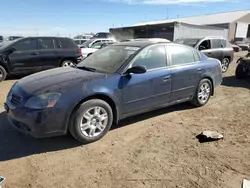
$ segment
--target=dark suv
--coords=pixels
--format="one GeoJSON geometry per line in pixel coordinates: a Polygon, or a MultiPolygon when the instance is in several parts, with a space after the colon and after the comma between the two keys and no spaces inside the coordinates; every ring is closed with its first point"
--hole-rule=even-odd
{"type": "Polygon", "coordinates": [[[227,39],[219,37],[207,37],[203,38],[185,38],[177,39],[175,42],[182,44],[183,44],[194,47],[196,49],[204,53],[206,56],[217,59],[221,61],[222,71],[224,73],[228,70],[229,66],[229,64],[233,61],[234,55],[234,50],[231,45],[228,41],[227,39]]]}
{"type": "Polygon", "coordinates": [[[66,66],[72,66],[76,64],[81,60],[82,56],[81,51],[77,45],[72,39],[60,37],[26,37],[28,38],[23,38],[12,41],[6,41],[0,44],[0,81],[5,80],[7,74],[14,73],[29,73],[36,72],[52,68],[66,66]]]}

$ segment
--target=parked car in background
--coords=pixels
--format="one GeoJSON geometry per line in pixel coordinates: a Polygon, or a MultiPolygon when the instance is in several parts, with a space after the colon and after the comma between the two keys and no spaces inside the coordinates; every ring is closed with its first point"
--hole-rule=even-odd
{"type": "Polygon", "coordinates": [[[25,38],[21,36],[10,36],[6,38],[8,39],[7,40],[11,41],[14,40],[22,38],[25,38]]]}
{"type": "Polygon", "coordinates": [[[74,39],[74,42],[79,46],[77,47],[82,48],[84,43],[88,41],[90,39],[74,39]]]}
{"type": "Polygon", "coordinates": [[[194,47],[196,49],[202,52],[207,56],[213,58],[215,58],[221,61],[222,71],[223,73],[227,72],[228,69],[230,64],[233,60],[234,56],[234,50],[228,40],[220,37],[206,37],[204,38],[184,38],[178,39],[174,42],[181,44],[183,44],[194,47]]]}
{"type": "Polygon", "coordinates": [[[99,38],[101,39],[96,38],[98,39],[91,39],[86,42],[83,44],[82,45],[81,52],[82,50],[82,57],[85,58],[90,55],[96,51],[101,48],[102,44],[110,43],[108,44],[113,43],[117,41],[115,39],[99,38]]]}
{"type": "Polygon", "coordinates": [[[81,51],[72,39],[68,38],[58,37],[27,37],[10,41],[6,41],[0,44],[0,81],[5,80],[7,74],[14,73],[22,73],[35,72],[52,68],[59,67],[72,66],[78,63],[82,58],[81,51]]]}
{"type": "Polygon", "coordinates": [[[239,46],[242,50],[243,51],[248,51],[250,48],[250,46],[243,41],[237,41],[236,40],[235,45],[239,46]]]}
{"type": "Polygon", "coordinates": [[[243,50],[237,45],[233,44],[232,44],[231,45],[235,52],[238,52],[243,50]]]}
{"type": "Polygon", "coordinates": [[[102,38],[115,38],[114,35],[108,32],[99,32],[95,34],[91,39],[102,38]]]}
{"type": "Polygon", "coordinates": [[[130,42],[117,43],[99,50],[89,57],[85,59],[75,67],[59,68],[42,72],[28,76],[18,81],[11,89],[7,97],[5,108],[11,124],[19,130],[38,138],[45,137],[63,135],[69,131],[77,140],[83,143],[88,143],[96,141],[102,138],[109,130],[113,123],[117,123],[122,119],[159,108],[189,101],[196,106],[202,106],[206,104],[214,93],[216,87],[220,85],[222,81],[222,73],[219,60],[208,58],[202,53],[188,46],[164,42],[146,41],[136,41],[130,42]]]}

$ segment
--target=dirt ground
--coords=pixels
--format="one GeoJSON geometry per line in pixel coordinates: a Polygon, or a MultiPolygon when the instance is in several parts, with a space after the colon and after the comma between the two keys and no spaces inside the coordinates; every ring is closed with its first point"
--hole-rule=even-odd
{"type": "MultiPolygon", "coordinates": [[[[242,178],[250,179],[250,83],[250,79],[236,80],[234,75],[235,67],[235,62],[225,75],[223,83],[216,91],[215,95],[205,107],[195,108],[188,104],[183,104],[134,117],[124,121],[114,128],[101,140],[92,144],[80,146],[71,136],[67,136],[37,140],[27,136],[20,135],[9,127],[6,121],[6,116],[3,111],[0,115],[0,176],[4,176],[6,180],[3,184],[3,188],[28,187],[82,187],[130,188],[155,187],[162,188],[166,187],[191,188],[213,188],[217,187],[230,188],[241,188],[242,178]],[[217,130],[225,136],[223,140],[200,144],[195,137],[203,130],[217,130]]],[[[8,80],[0,84],[0,110],[3,105],[7,92],[15,80],[8,80]]],[[[243,54],[237,53],[236,58],[243,54]]]]}

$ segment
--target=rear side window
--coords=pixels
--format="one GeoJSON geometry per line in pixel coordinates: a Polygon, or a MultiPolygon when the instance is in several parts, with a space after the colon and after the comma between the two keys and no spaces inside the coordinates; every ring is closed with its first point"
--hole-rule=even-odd
{"type": "Polygon", "coordinates": [[[67,49],[74,49],[78,48],[77,44],[72,40],[71,39],[63,38],[59,38],[55,40],[56,42],[56,48],[67,49]]]}
{"type": "Polygon", "coordinates": [[[14,46],[17,51],[24,51],[37,50],[37,40],[35,39],[27,39],[20,41],[16,43],[15,44],[14,46]]]}
{"type": "Polygon", "coordinates": [[[222,47],[221,40],[219,39],[213,39],[211,40],[212,44],[212,49],[221,48],[222,47]]]}
{"type": "Polygon", "coordinates": [[[200,54],[196,51],[194,51],[194,58],[196,62],[202,60],[200,58],[200,54]]]}
{"type": "Polygon", "coordinates": [[[179,46],[168,46],[168,52],[170,53],[172,65],[179,65],[191,63],[196,61],[194,57],[194,54],[192,49],[187,47],[179,46]]]}
{"type": "Polygon", "coordinates": [[[52,38],[46,38],[42,39],[38,39],[38,46],[40,50],[43,50],[54,49],[54,43],[52,38]]]}

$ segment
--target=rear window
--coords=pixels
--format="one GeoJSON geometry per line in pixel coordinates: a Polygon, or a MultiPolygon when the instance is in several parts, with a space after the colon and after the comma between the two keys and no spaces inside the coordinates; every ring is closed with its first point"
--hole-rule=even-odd
{"type": "Polygon", "coordinates": [[[71,39],[63,38],[59,38],[55,40],[56,42],[56,48],[67,49],[74,49],[78,48],[77,44],[72,40],[71,39]]]}
{"type": "Polygon", "coordinates": [[[221,48],[222,47],[221,40],[219,39],[213,39],[211,40],[212,44],[212,49],[221,48]]]}
{"type": "Polygon", "coordinates": [[[0,41],[3,41],[3,36],[0,36],[0,41]]]}

